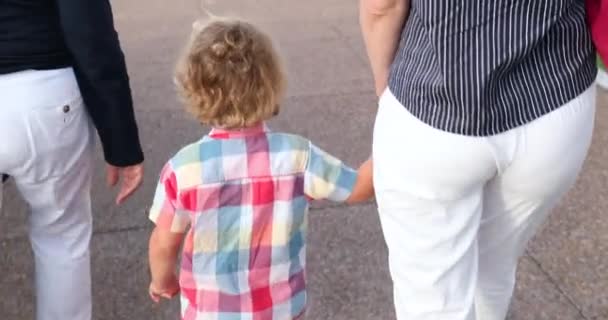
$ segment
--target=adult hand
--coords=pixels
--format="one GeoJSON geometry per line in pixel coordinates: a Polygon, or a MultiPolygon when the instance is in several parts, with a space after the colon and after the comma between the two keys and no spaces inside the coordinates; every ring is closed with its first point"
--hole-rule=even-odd
{"type": "Polygon", "coordinates": [[[126,167],[118,167],[107,164],[107,185],[110,187],[115,187],[121,180],[121,187],[116,199],[116,204],[120,205],[138,189],[142,183],[144,171],[143,163],[126,167]]]}

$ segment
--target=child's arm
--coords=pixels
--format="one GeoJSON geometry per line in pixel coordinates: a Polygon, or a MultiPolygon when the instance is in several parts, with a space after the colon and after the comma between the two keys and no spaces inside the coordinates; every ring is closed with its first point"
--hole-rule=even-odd
{"type": "Polygon", "coordinates": [[[149,292],[150,296],[155,302],[159,302],[160,298],[165,298],[170,299],[180,291],[178,279],[176,273],[176,269],[178,258],[178,254],[184,237],[184,233],[175,233],[156,227],[152,232],[149,243],[149,262],[152,280],[150,285],[149,292]]]}
{"type": "Polygon", "coordinates": [[[352,193],[346,201],[348,204],[352,204],[369,200],[371,198],[374,196],[373,178],[373,163],[371,158],[363,163],[360,167],[358,171],[358,176],[353,189],[352,193]]]}
{"type": "Polygon", "coordinates": [[[305,195],[314,200],[319,200],[323,199],[338,202],[356,203],[365,201],[373,197],[374,193],[372,178],[372,162],[371,158],[363,163],[359,169],[358,172],[344,164],[342,161],[315,146],[310,144],[308,163],[306,167],[304,183],[304,191],[305,195]]]}

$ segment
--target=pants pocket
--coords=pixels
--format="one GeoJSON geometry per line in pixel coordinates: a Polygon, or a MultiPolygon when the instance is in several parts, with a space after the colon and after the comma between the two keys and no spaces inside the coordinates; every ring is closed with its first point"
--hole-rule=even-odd
{"type": "Polygon", "coordinates": [[[41,108],[33,109],[28,116],[28,133],[31,147],[33,162],[32,170],[34,174],[31,178],[35,181],[42,180],[62,175],[75,166],[81,157],[91,146],[91,128],[82,98],[78,97],[68,103],[47,108],[41,108]]]}

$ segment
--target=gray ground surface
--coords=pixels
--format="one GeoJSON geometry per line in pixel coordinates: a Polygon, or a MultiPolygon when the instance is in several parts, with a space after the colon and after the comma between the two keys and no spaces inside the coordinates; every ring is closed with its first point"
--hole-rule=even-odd
{"type": "MultiPolygon", "coordinates": [[[[101,156],[94,188],[95,233],[93,241],[95,320],[150,319],[177,319],[176,302],[154,307],[147,299],[146,245],[150,227],[145,212],[151,199],[156,176],[162,165],[180,146],[201,136],[206,131],[183,114],[172,89],[171,73],[175,59],[188,33],[193,19],[199,15],[198,1],[142,1],[114,0],[114,11],[130,69],[140,129],[147,158],[146,186],[125,206],[118,208],[112,204],[112,195],[104,188],[101,156]]],[[[290,75],[289,96],[280,117],[271,123],[274,128],[306,135],[326,149],[355,165],[370,153],[371,131],[376,106],[370,76],[358,30],[356,1],[343,0],[219,0],[208,5],[216,13],[234,15],[252,20],[271,33],[284,55],[290,75]]],[[[591,152],[580,181],[553,213],[543,230],[533,242],[521,263],[516,295],[511,314],[511,320],[570,319],[607,320],[608,315],[608,218],[604,214],[608,207],[608,98],[604,92],[599,101],[596,134],[591,152]]],[[[316,204],[311,214],[309,257],[310,295],[310,319],[354,320],[394,319],[390,283],[386,263],[386,252],[374,204],[346,207],[323,203],[316,204]]],[[[6,207],[0,218],[0,320],[33,319],[32,259],[26,234],[26,208],[10,185],[6,195],[6,207]]]]}

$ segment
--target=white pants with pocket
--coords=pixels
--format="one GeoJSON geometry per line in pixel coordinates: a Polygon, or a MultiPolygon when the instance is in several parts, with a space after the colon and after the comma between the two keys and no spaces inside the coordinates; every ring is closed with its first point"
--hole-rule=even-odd
{"type": "Polygon", "coordinates": [[[46,71],[27,71],[0,76],[0,172],[10,174],[23,197],[30,206],[29,233],[35,259],[36,306],[37,320],[89,320],[91,316],[91,291],[89,246],[92,230],[92,219],[90,194],[94,132],[80,94],[72,68],[46,71]]]}
{"type": "Polygon", "coordinates": [[[514,288],[517,263],[527,243],[545,219],[549,211],[574,183],[585,159],[591,141],[595,111],[595,86],[572,101],[555,111],[519,128],[492,137],[470,137],[448,133],[431,127],[412,116],[388,90],[381,98],[375,127],[373,145],[374,179],[381,222],[388,248],[390,270],[393,281],[396,311],[398,320],[505,320],[514,288]]]}

